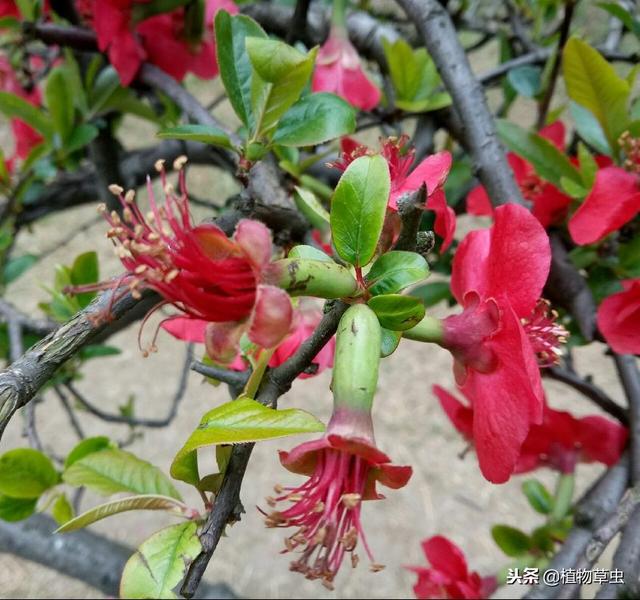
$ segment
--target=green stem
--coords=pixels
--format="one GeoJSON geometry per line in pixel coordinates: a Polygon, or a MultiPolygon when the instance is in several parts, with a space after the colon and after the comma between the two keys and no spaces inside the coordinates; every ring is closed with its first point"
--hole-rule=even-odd
{"type": "Polygon", "coordinates": [[[441,320],[434,317],[426,316],[415,327],[403,332],[403,337],[413,340],[418,341],[441,344],[443,339],[443,328],[441,320]]]}
{"type": "Polygon", "coordinates": [[[331,21],[332,29],[332,33],[336,30],[346,30],[346,9],[348,0],[333,0],[333,5],[331,21]]]}
{"type": "Polygon", "coordinates": [[[272,348],[261,350],[252,373],[251,374],[246,384],[243,392],[244,396],[253,399],[258,391],[269,362],[276,348],[272,348]]]}
{"type": "Polygon", "coordinates": [[[575,476],[574,473],[562,474],[559,476],[556,487],[553,509],[550,515],[550,520],[553,522],[560,522],[569,512],[572,505],[575,480],[575,476]]]}

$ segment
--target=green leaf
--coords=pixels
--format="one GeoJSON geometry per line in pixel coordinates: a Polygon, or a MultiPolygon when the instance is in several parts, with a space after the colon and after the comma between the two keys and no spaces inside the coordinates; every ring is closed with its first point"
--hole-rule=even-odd
{"type": "Polygon", "coordinates": [[[308,146],[320,144],[355,132],[356,122],[355,108],[338,96],[328,93],[314,93],[306,96],[297,101],[284,115],[280,120],[272,141],[283,146],[308,146]]]}
{"type": "Polygon", "coordinates": [[[381,357],[386,357],[393,353],[396,349],[399,344],[402,336],[401,332],[395,331],[390,330],[385,328],[381,328],[381,357]]]}
{"type": "Polygon", "coordinates": [[[616,148],[619,135],[625,130],[628,121],[627,104],[630,92],[629,83],[617,74],[615,70],[602,56],[598,51],[576,37],[571,37],[565,46],[562,61],[565,84],[570,98],[591,112],[600,124],[606,136],[611,148],[616,148]]]}
{"type": "Polygon", "coordinates": [[[86,346],[78,353],[78,357],[82,360],[88,360],[94,358],[100,358],[110,356],[118,355],[122,353],[120,349],[112,346],[100,344],[92,344],[86,346]]]}
{"type": "Polygon", "coordinates": [[[525,533],[518,529],[505,525],[495,525],[491,531],[493,539],[498,546],[507,556],[514,557],[523,555],[530,549],[531,545],[530,539],[525,533]]]}
{"type": "Polygon", "coordinates": [[[44,492],[58,483],[59,477],[50,459],[42,453],[34,449],[26,448],[19,448],[7,452],[0,457],[0,493],[14,498],[29,499],[37,498],[44,492]]]}
{"type": "Polygon", "coordinates": [[[574,181],[580,185],[581,179],[579,172],[571,163],[568,157],[555,147],[553,143],[537,134],[526,130],[515,124],[505,120],[498,120],[497,125],[500,136],[508,148],[531,163],[538,175],[559,187],[561,178],[565,177],[574,181]]]}
{"type": "Polygon", "coordinates": [[[330,218],[329,214],[324,207],[316,197],[314,193],[298,186],[295,186],[293,198],[298,209],[314,228],[324,231],[328,229],[330,218]]]}
{"type": "Polygon", "coordinates": [[[431,306],[435,305],[444,300],[448,301],[453,299],[448,282],[439,281],[437,282],[431,282],[411,290],[410,295],[420,299],[427,308],[431,306]]]}
{"type": "Polygon", "coordinates": [[[306,55],[283,42],[275,40],[252,37],[245,40],[246,48],[254,70],[251,94],[252,108],[256,120],[254,137],[265,137],[270,138],[280,119],[299,98],[311,75],[317,50],[313,49],[306,55]]]}
{"type": "Polygon", "coordinates": [[[636,37],[640,38],[640,21],[632,15],[633,14],[616,2],[599,2],[598,6],[605,10],[610,14],[620,20],[636,37]]]}
{"type": "Polygon", "coordinates": [[[21,256],[10,259],[4,267],[3,276],[3,280],[5,284],[9,284],[17,279],[38,261],[38,257],[32,254],[26,254],[21,256]]]}
{"type": "Polygon", "coordinates": [[[352,162],[343,174],[335,190],[331,205],[330,222],[333,242],[340,257],[357,267],[361,267],[369,263],[373,257],[382,229],[386,212],[390,189],[390,179],[387,161],[380,155],[361,157],[352,162]]]}
{"type": "Polygon", "coordinates": [[[163,139],[174,139],[195,141],[222,147],[229,149],[234,149],[229,136],[222,130],[214,126],[206,125],[188,124],[162,130],[157,133],[157,137],[163,139]]]}
{"type": "Polygon", "coordinates": [[[569,179],[563,176],[560,180],[560,188],[567,194],[573,198],[577,198],[580,199],[586,197],[589,191],[587,188],[571,179],[569,179]]]}
{"type": "Polygon", "coordinates": [[[375,262],[367,274],[367,280],[369,291],[373,296],[398,292],[409,286],[424,280],[429,274],[429,268],[425,259],[417,253],[404,251],[391,251],[380,256],[375,262]]]}
{"type": "Polygon", "coordinates": [[[139,495],[111,501],[97,506],[77,516],[62,523],[56,533],[64,533],[83,528],[98,521],[113,515],[128,511],[137,510],[163,510],[175,513],[179,515],[184,515],[188,508],[185,504],[173,498],[161,495],[146,494],[148,495],[139,495]]]}
{"type": "Polygon", "coordinates": [[[19,96],[6,92],[0,92],[0,112],[9,118],[16,118],[20,119],[47,138],[51,138],[53,131],[50,120],[44,112],[19,96]]]}
{"type": "Polygon", "coordinates": [[[579,168],[583,186],[588,190],[590,190],[595,180],[595,176],[598,170],[598,166],[595,160],[584,143],[578,141],[578,152],[579,168]]]}
{"type": "Polygon", "coordinates": [[[191,468],[185,469],[189,457],[199,448],[217,444],[231,444],[258,441],[283,437],[301,433],[319,432],[324,430],[324,425],[310,413],[297,409],[276,410],[265,406],[254,400],[247,397],[228,402],[204,414],[197,429],[193,432],[175,458],[171,467],[171,475],[176,479],[192,483],[193,472],[191,468]]]}
{"type": "Polygon", "coordinates": [[[37,505],[37,498],[15,498],[8,496],[0,495],[0,519],[9,522],[15,522],[26,519],[34,513],[37,505]]]}
{"type": "Polygon", "coordinates": [[[575,124],[577,132],[584,141],[599,152],[606,155],[611,155],[612,151],[604,132],[600,124],[593,114],[588,110],[571,100],[569,108],[571,116],[575,124]]]}
{"type": "Polygon", "coordinates": [[[518,94],[529,98],[533,98],[540,92],[541,86],[541,68],[528,65],[509,70],[507,74],[507,79],[509,83],[518,94]]]}
{"type": "Polygon", "coordinates": [[[119,75],[111,65],[109,65],[101,70],[95,79],[89,97],[90,110],[87,119],[91,118],[100,113],[111,98],[121,88],[119,75]]]}
{"type": "Polygon", "coordinates": [[[67,154],[70,154],[85,147],[97,137],[99,133],[98,128],[90,124],[80,124],[73,129],[64,146],[64,149],[67,154]]]}
{"type": "Polygon", "coordinates": [[[625,276],[633,278],[640,277],[640,236],[636,235],[628,243],[620,244],[618,253],[620,266],[625,276]]]}
{"type": "MultiPolygon", "coordinates": [[[[96,251],[90,251],[79,255],[75,259],[70,271],[70,283],[74,286],[79,286],[96,283],[99,279],[99,272],[98,257],[96,251]]],[[[85,292],[74,295],[81,308],[86,307],[97,294],[94,292],[85,292]]]]}
{"type": "Polygon", "coordinates": [[[73,518],[74,510],[65,494],[61,494],[57,496],[52,508],[52,516],[58,525],[62,526],[73,518]]]}
{"type": "Polygon", "coordinates": [[[404,296],[396,294],[387,294],[380,296],[375,296],[368,301],[368,305],[376,314],[382,327],[396,331],[404,331],[418,324],[423,318],[425,314],[425,310],[424,306],[420,300],[411,296],[404,296]]]}
{"type": "Polygon", "coordinates": [[[223,9],[216,13],[215,26],[217,59],[219,65],[221,78],[231,104],[238,117],[251,132],[254,128],[254,118],[252,110],[251,97],[253,70],[246,49],[245,41],[247,37],[267,38],[267,34],[257,23],[248,17],[242,15],[232,16],[223,9]]]}
{"type": "Polygon", "coordinates": [[[67,140],[73,128],[74,120],[74,101],[72,96],[63,71],[61,67],[57,67],[52,70],[48,78],[45,93],[46,102],[55,130],[58,134],[63,142],[67,140]]]}
{"type": "Polygon", "coordinates": [[[298,258],[316,260],[327,262],[333,262],[330,256],[329,256],[321,250],[312,246],[306,245],[297,245],[289,251],[287,258],[298,258]]]}
{"type": "Polygon", "coordinates": [[[69,467],[78,460],[92,453],[111,448],[115,448],[114,444],[107,436],[97,436],[95,437],[87,438],[79,442],[66,457],[64,465],[65,469],[69,467]]]}
{"type": "Polygon", "coordinates": [[[181,500],[180,495],[165,475],[156,467],[130,453],[117,449],[106,449],[101,451],[91,453],[73,462],[63,473],[63,480],[70,485],[79,486],[85,486],[103,495],[108,495],[120,492],[132,492],[138,494],[155,494],[168,496],[181,500]]]}
{"type": "Polygon", "coordinates": [[[536,511],[542,514],[548,514],[551,512],[553,505],[553,500],[552,496],[544,486],[543,484],[536,480],[533,479],[525,481],[522,485],[522,489],[530,504],[536,511]]]}
{"type": "Polygon", "coordinates": [[[131,599],[164,598],[176,598],[174,591],[183,578],[188,567],[202,549],[200,541],[197,535],[197,524],[191,521],[167,527],[154,534],[143,543],[125,565],[120,586],[120,597],[131,599]]]}

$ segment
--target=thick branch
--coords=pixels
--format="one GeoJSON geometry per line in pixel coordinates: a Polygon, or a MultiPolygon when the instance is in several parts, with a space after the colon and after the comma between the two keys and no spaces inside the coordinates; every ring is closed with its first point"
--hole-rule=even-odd
{"type": "Polygon", "coordinates": [[[504,150],[498,140],[494,122],[486,102],[486,98],[481,84],[475,78],[464,50],[458,40],[456,31],[447,12],[437,0],[397,0],[411,21],[415,23],[423,39],[424,44],[435,62],[444,83],[453,99],[453,103],[463,125],[463,137],[462,142],[468,149],[472,157],[477,174],[484,185],[494,205],[501,205],[509,202],[524,203],[519,189],[507,164],[504,150]]]}
{"type": "MultiPolygon", "coordinates": [[[[32,561],[84,582],[100,591],[108,597],[118,597],[120,577],[126,562],[133,553],[133,549],[86,530],[78,531],[62,535],[53,535],[57,526],[51,518],[39,513],[20,523],[9,523],[0,519],[0,551],[14,554],[23,559],[32,561]]],[[[237,596],[224,584],[213,584],[203,583],[200,588],[198,597],[207,598],[231,599],[237,596]]]]}

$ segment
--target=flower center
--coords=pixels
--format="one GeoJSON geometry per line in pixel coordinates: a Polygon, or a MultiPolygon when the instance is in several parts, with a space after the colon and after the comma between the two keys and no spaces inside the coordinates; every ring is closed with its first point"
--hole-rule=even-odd
{"type": "Polygon", "coordinates": [[[382,143],[382,154],[388,163],[392,185],[399,187],[408,175],[415,156],[415,150],[412,148],[407,148],[407,143],[409,139],[408,135],[404,134],[399,137],[390,137],[382,143]]]}
{"type": "Polygon", "coordinates": [[[619,136],[618,143],[625,155],[624,169],[631,173],[640,174],[640,138],[632,136],[629,131],[625,131],[619,136]]]}
{"type": "Polygon", "coordinates": [[[266,500],[272,507],[281,502],[292,502],[293,506],[281,511],[274,511],[267,516],[266,523],[267,527],[296,527],[298,531],[285,539],[285,552],[292,552],[302,546],[301,557],[291,563],[291,570],[302,573],[307,579],[320,579],[325,587],[333,590],[333,581],[347,552],[351,555],[351,564],[355,568],[360,560],[355,551],[359,537],[372,564],[370,569],[377,571],[383,567],[374,563],[373,557],[366,541],[360,520],[361,501],[369,472],[369,464],[361,457],[334,449],[318,450],[315,472],[306,483],[296,488],[276,486],[277,498],[270,498],[266,500]]]}
{"type": "Polygon", "coordinates": [[[521,180],[520,187],[523,195],[525,199],[532,201],[536,199],[538,195],[542,192],[543,182],[539,176],[535,173],[530,173],[521,180]]]}
{"type": "Polygon", "coordinates": [[[562,353],[561,345],[565,343],[569,334],[564,327],[556,322],[558,313],[550,308],[550,303],[544,299],[540,299],[529,317],[521,321],[527,335],[541,367],[547,367],[557,364],[562,353]]]}

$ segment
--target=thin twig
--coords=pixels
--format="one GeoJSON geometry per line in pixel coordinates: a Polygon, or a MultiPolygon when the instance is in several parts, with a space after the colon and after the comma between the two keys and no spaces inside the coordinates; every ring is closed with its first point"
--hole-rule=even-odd
{"type": "Polygon", "coordinates": [[[249,371],[236,371],[214,365],[210,365],[199,361],[192,361],[190,368],[201,375],[218,380],[235,388],[242,387],[246,384],[249,376],[249,371]]]}
{"type": "Polygon", "coordinates": [[[60,401],[67,415],[72,428],[79,439],[84,439],[85,435],[82,427],[76,415],[74,410],[71,406],[67,397],[58,385],[54,386],[54,390],[60,401]]]}

